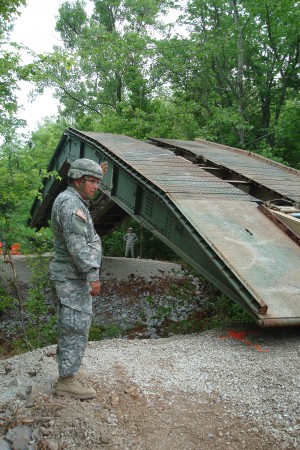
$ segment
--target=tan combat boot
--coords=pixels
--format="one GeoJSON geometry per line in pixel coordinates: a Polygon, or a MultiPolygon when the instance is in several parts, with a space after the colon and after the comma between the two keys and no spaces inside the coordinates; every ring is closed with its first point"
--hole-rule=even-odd
{"type": "Polygon", "coordinates": [[[65,377],[59,377],[57,383],[56,390],[56,394],[62,396],[69,396],[74,397],[80,399],[88,399],[96,397],[96,391],[92,388],[88,388],[79,383],[74,376],[69,376],[65,377]]]}

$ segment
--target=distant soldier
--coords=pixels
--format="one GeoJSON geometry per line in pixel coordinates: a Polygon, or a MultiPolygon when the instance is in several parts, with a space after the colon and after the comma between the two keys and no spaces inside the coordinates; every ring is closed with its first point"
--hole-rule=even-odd
{"type": "Polygon", "coordinates": [[[125,257],[129,257],[129,254],[130,252],[131,258],[134,258],[134,248],[135,244],[137,241],[137,235],[134,233],[132,227],[128,228],[127,232],[124,236],[123,239],[126,243],[125,248],[125,257]]]}
{"type": "Polygon", "coordinates": [[[92,298],[100,294],[100,283],[99,279],[102,255],[101,243],[100,238],[95,231],[91,216],[88,208],[89,202],[98,190],[99,181],[106,172],[107,168],[106,162],[100,165],[92,160],[82,158],[72,163],[68,173],[69,187],[57,197],[53,204],[51,220],[55,253],[55,257],[50,264],[49,273],[54,286],[57,299],[58,331],[57,359],[59,376],[56,389],[58,395],[72,396],[81,399],[92,398],[96,396],[95,390],[84,386],[76,380],[75,375],[79,369],[87,345],[92,315],[92,298]]]}

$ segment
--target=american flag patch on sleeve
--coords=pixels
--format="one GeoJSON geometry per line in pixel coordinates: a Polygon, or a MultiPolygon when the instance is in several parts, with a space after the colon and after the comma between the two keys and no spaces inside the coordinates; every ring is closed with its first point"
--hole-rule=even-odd
{"type": "Polygon", "coordinates": [[[82,210],[78,209],[76,212],[76,215],[82,219],[86,222],[87,222],[87,218],[85,214],[82,210]]]}

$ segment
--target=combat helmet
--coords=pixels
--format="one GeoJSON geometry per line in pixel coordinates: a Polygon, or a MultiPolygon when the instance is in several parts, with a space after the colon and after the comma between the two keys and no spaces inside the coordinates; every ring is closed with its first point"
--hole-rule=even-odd
{"type": "Polygon", "coordinates": [[[94,161],[89,159],[82,158],[73,162],[71,165],[67,175],[69,178],[76,179],[80,178],[84,176],[91,176],[100,179],[102,179],[103,175],[102,174],[102,170],[99,164],[94,161]]]}

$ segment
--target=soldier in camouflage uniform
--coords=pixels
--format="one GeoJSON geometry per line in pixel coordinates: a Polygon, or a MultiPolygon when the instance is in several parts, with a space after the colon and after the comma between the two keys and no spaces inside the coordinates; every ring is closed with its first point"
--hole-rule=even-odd
{"type": "Polygon", "coordinates": [[[129,257],[129,253],[131,256],[131,258],[134,258],[134,248],[135,244],[137,241],[137,235],[134,233],[132,228],[130,227],[127,232],[123,237],[123,239],[126,243],[125,248],[125,257],[129,257]]]}
{"type": "Polygon", "coordinates": [[[95,231],[91,216],[88,209],[89,203],[98,189],[98,183],[107,169],[106,162],[100,165],[91,160],[82,158],[72,163],[68,173],[69,187],[57,197],[53,205],[51,219],[55,252],[55,256],[50,264],[49,273],[54,286],[57,299],[58,331],[57,359],[59,376],[56,389],[57,395],[68,395],[82,399],[95,397],[95,389],[85,387],[76,380],[75,376],[81,364],[87,344],[92,315],[92,298],[100,294],[100,283],[99,278],[102,254],[100,238],[95,231]]]}

